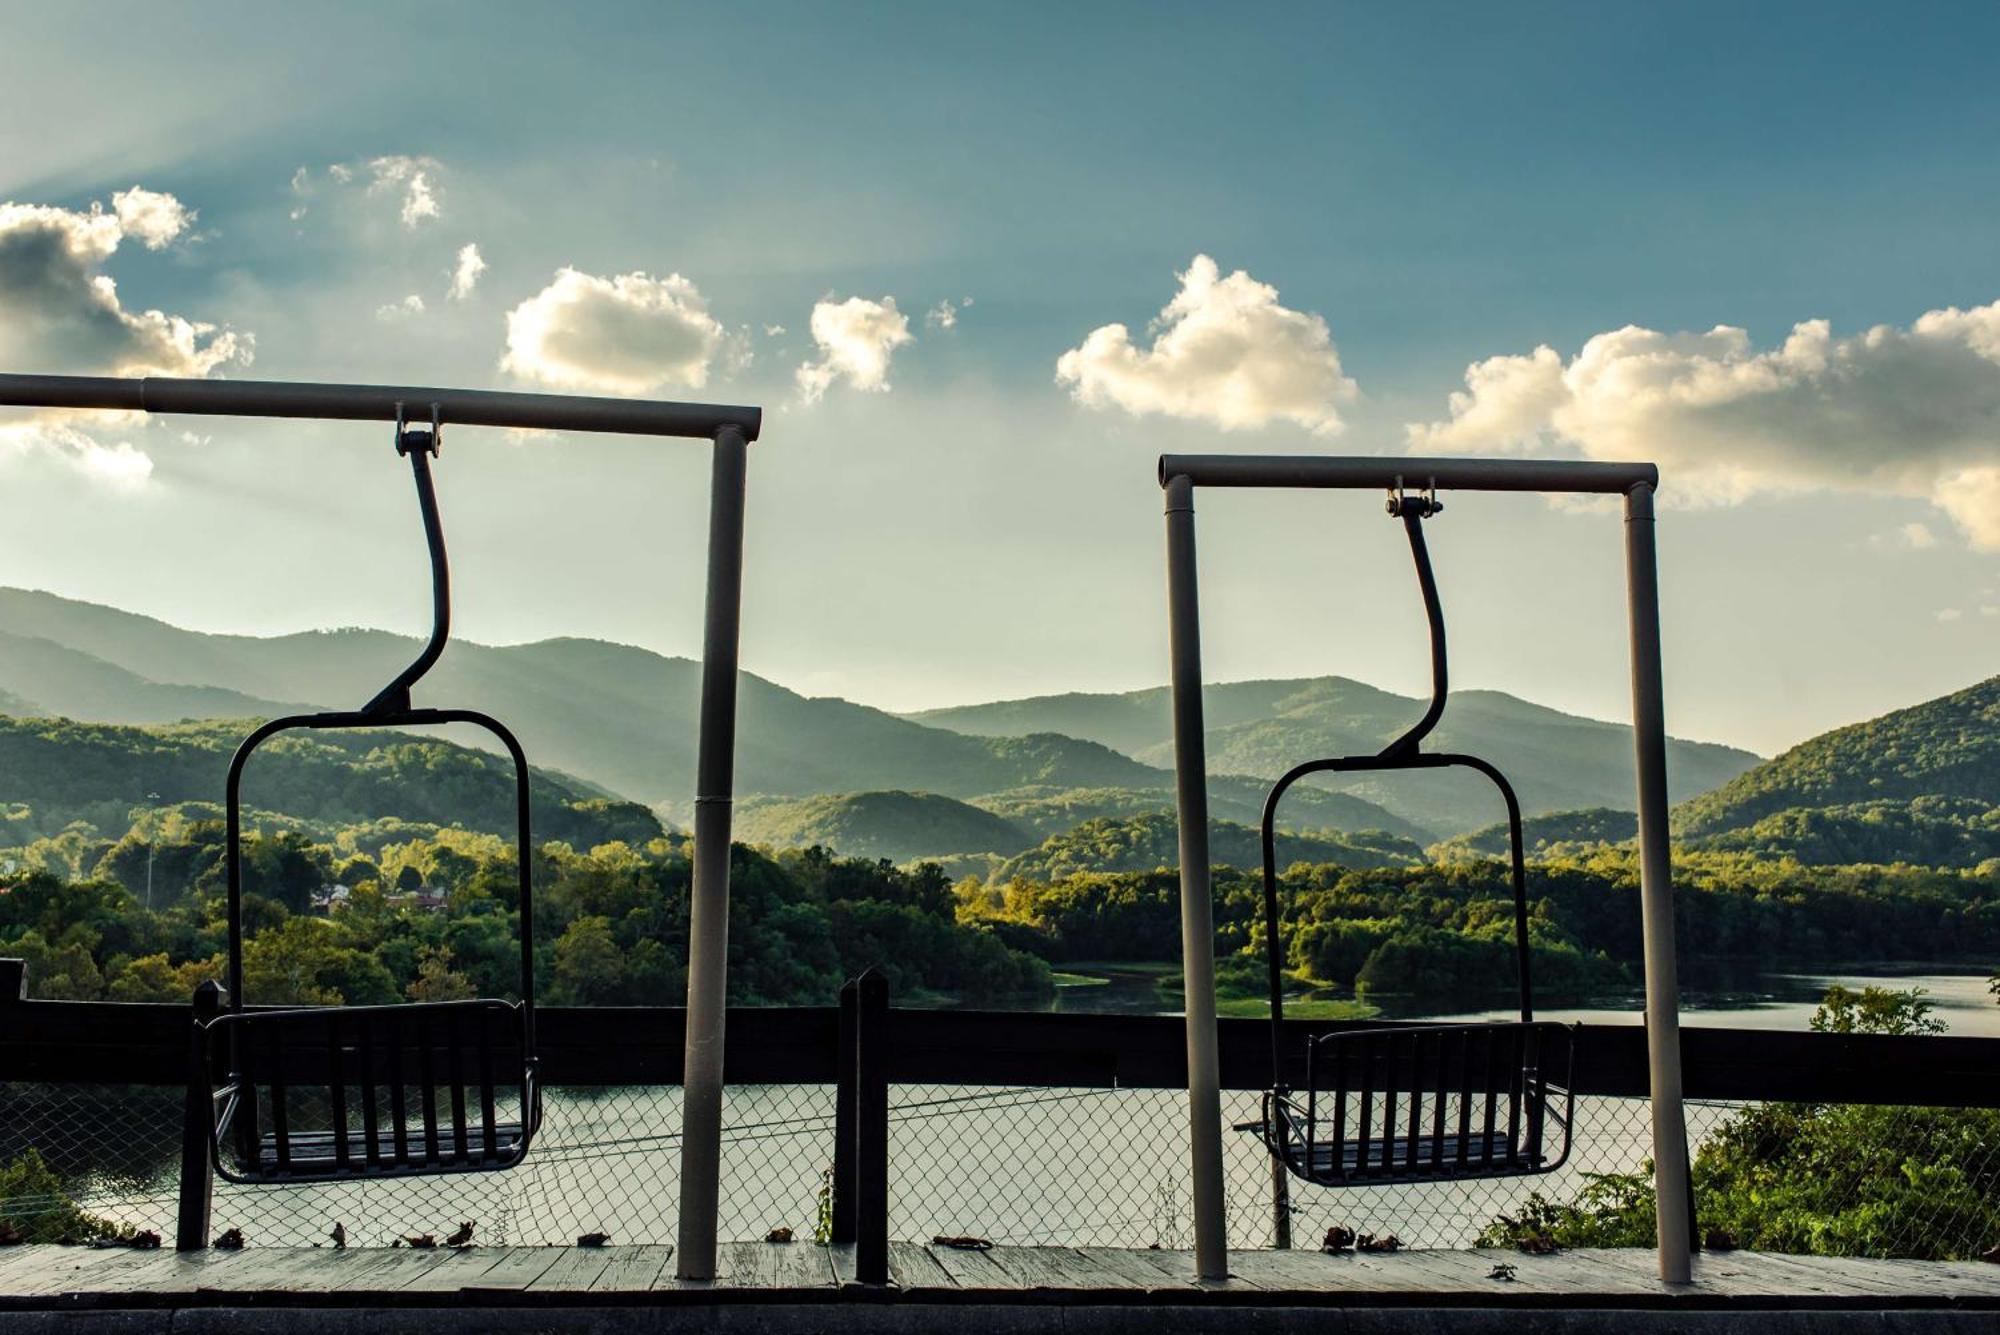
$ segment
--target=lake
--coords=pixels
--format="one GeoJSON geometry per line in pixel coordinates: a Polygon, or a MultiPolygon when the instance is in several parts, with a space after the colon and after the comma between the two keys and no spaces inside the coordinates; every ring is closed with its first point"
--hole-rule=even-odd
{"type": "MultiPolygon", "coordinates": [[[[1888,964],[1873,962],[1835,971],[1744,971],[1719,986],[1683,989],[1682,1019],[1688,1025],[1805,1030],[1826,989],[1837,983],[1848,987],[1923,988],[1952,1035],[2000,1037],[2000,1006],[1988,989],[1988,971],[1970,972],[1967,967],[1924,963],[1888,964]]],[[[1054,1009],[1060,1012],[1143,1014],[1179,1013],[1161,997],[1157,984],[1162,977],[1174,979],[1177,971],[1164,966],[1070,966],[1080,975],[1106,981],[1060,987],[1054,1009]]],[[[1635,989],[1626,997],[1605,999],[1595,1005],[1538,1007],[1538,1018],[1567,1022],[1640,1023],[1643,995],[1635,989]]],[[[1484,1009],[1443,1009],[1412,998],[1382,997],[1380,1019],[1489,1020],[1514,1018],[1515,1010],[1506,1004],[1484,1009]]]]}

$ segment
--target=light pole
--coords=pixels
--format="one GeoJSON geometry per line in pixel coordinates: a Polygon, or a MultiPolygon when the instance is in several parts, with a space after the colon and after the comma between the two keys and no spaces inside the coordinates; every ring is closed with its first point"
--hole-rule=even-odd
{"type": "MultiPolygon", "coordinates": [[[[157,835],[157,820],[149,822],[150,826],[148,833],[148,856],[146,878],[145,908],[150,912],[153,905],[153,866],[157,835]]],[[[149,801],[157,801],[159,796],[158,792],[149,792],[146,796],[149,801]]]]}

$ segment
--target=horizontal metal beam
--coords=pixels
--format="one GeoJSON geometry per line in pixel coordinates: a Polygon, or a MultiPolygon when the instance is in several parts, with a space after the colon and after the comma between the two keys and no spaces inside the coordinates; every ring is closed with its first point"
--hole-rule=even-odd
{"type": "Polygon", "coordinates": [[[1651,463],[1495,458],[1433,458],[1406,456],[1161,455],[1158,476],[1163,487],[1174,477],[1185,477],[1196,486],[1222,487],[1387,489],[1400,482],[1412,491],[1434,484],[1439,489],[1619,494],[1641,484],[1657,487],[1658,469],[1651,463]]]}
{"type": "Polygon", "coordinates": [[[395,421],[400,403],[412,420],[427,420],[434,404],[446,424],[712,439],[724,427],[740,428],[747,440],[756,440],[761,426],[761,408],[626,399],[402,386],[354,385],[165,378],[126,378],[0,374],[0,405],[235,416],[395,421]]]}

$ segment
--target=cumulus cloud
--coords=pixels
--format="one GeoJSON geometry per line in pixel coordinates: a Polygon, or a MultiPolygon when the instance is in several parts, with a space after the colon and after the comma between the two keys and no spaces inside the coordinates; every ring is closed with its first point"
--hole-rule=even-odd
{"type": "Polygon", "coordinates": [[[467,243],[458,251],[448,295],[453,300],[466,300],[472,293],[480,277],[488,267],[476,243],[467,243]]]}
{"type": "Polygon", "coordinates": [[[1139,347],[1123,323],[1101,326],[1057,361],[1056,380],[1072,386],[1075,398],[1090,407],[1117,407],[1135,415],[1158,414],[1213,422],[1226,430],[1260,427],[1276,420],[1292,421],[1318,434],[1332,434],[1341,428],[1338,405],[1356,396],[1355,382],[1345,376],[1325,319],[1280,305],[1277,290],[1239,269],[1224,277],[1213,258],[1198,254],[1179,277],[1182,287],[1147,330],[1154,337],[1150,347],[1139,347]]]}
{"type": "Polygon", "coordinates": [[[2000,302],[1978,308],[1930,310],[1905,329],[1884,325],[1838,339],[1825,320],[1802,321],[1778,347],[1757,350],[1744,330],[1722,325],[1702,334],[1667,334],[1633,326],[1597,335],[1568,359],[1545,345],[1528,355],[1496,356],[1468,367],[1465,390],[1450,395],[1448,418],[1407,428],[1412,449],[1443,452],[1513,453],[1559,449],[1589,457],[1656,460],[1675,496],[1713,503],[1736,502],[1755,495],[1822,488],[1873,490],[1929,499],[1954,520],[1975,546],[2000,551],[2000,302]]]}
{"type": "Polygon", "coordinates": [[[423,314],[426,308],[421,295],[412,292],[399,301],[378,307],[375,313],[377,320],[387,323],[405,320],[423,314]]]}
{"type": "Polygon", "coordinates": [[[817,401],[836,380],[843,379],[860,390],[885,391],[890,388],[887,377],[894,349],[913,341],[907,316],[898,310],[894,297],[886,296],[879,301],[857,297],[838,302],[829,299],[816,302],[810,316],[810,331],[820,355],[798,366],[795,378],[807,403],[817,401]]]}
{"type": "Polygon", "coordinates": [[[169,193],[150,191],[134,185],[131,189],[113,194],[113,207],[123,235],[139,241],[149,250],[162,250],[187,229],[196,215],[179,200],[169,193]]]}
{"type": "MultiPolygon", "coordinates": [[[[425,221],[439,218],[440,210],[433,186],[433,178],[442,165],[430,157],[394,155],[374,158],[367,164],[372,176],[368,189],[370,193],[400,193],[400,218],[405,226],[414,229],[425,221]]],[[[346,182],[352,175],[345,168],[334,167],[335,181],[346,182]]]]}
{"type": "Polygon", "coordinates": [[[501,369],[554,386],[624,394],[643,394],[667,386],[701,387],[706,383],[712,362],[725,342],[725,332],[694,283],[676,273],[656,279],[640,271],[607,278],[564,267],[544,290],[515,307],[507,316],[507,347],[501,369]]]}
{"type": "Polygon", "coordinates": [[[16,368],[40,367],[74,373],[128,375],[201,376],[231,361],[250,361],[249,337],[160,310],[128,311],[104,267],[127,237],[155,250],[164,247],[185,230],[194,215],[173,196],[135,188],[115,195],[110,211],[95,202],[85,211],[11,202],[0,204],[0,363],[16,368]]]}

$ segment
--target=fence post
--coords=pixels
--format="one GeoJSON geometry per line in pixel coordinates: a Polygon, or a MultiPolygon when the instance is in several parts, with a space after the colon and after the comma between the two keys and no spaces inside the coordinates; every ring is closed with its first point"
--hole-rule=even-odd
{"type": "Polygon", "coordinates": [[[25,960],[16,958],[0,958],[0,1005],[27,1000],[27,976],[25,960]]]}
{"type": "Polygon", "coordinates": [[[837,1060],[834,1161],[831,1188],[831,1223],[829,1241],[837,1246],[854,1244],[856,1236],[856,1188],[855,1137],[857,1084],[855,1067],[859,1003],[859,981],[850,979],[840,990],[837,1038],[837,1060]]]}
{"type": "Polygon", "coordinates": [[[887,1261],[888,980],[871,967],[858,978],[854,1071],[855,1093],[855,1172],[856,1279],[865,1284],[886,1284],[889,1280],[887,1261]]]}
{"type": "Polygon", "coordinates": [[[214,1107],[204,1026],[221,1012],[223,993],[214,979],[200,984],[193,994],[186,1094],[184,1107],[179,1200],[175,1247],[179,1252],[200,1251],[209,1247],[213,1178],[210,1147],[214,1131],[214,1107]]]}

